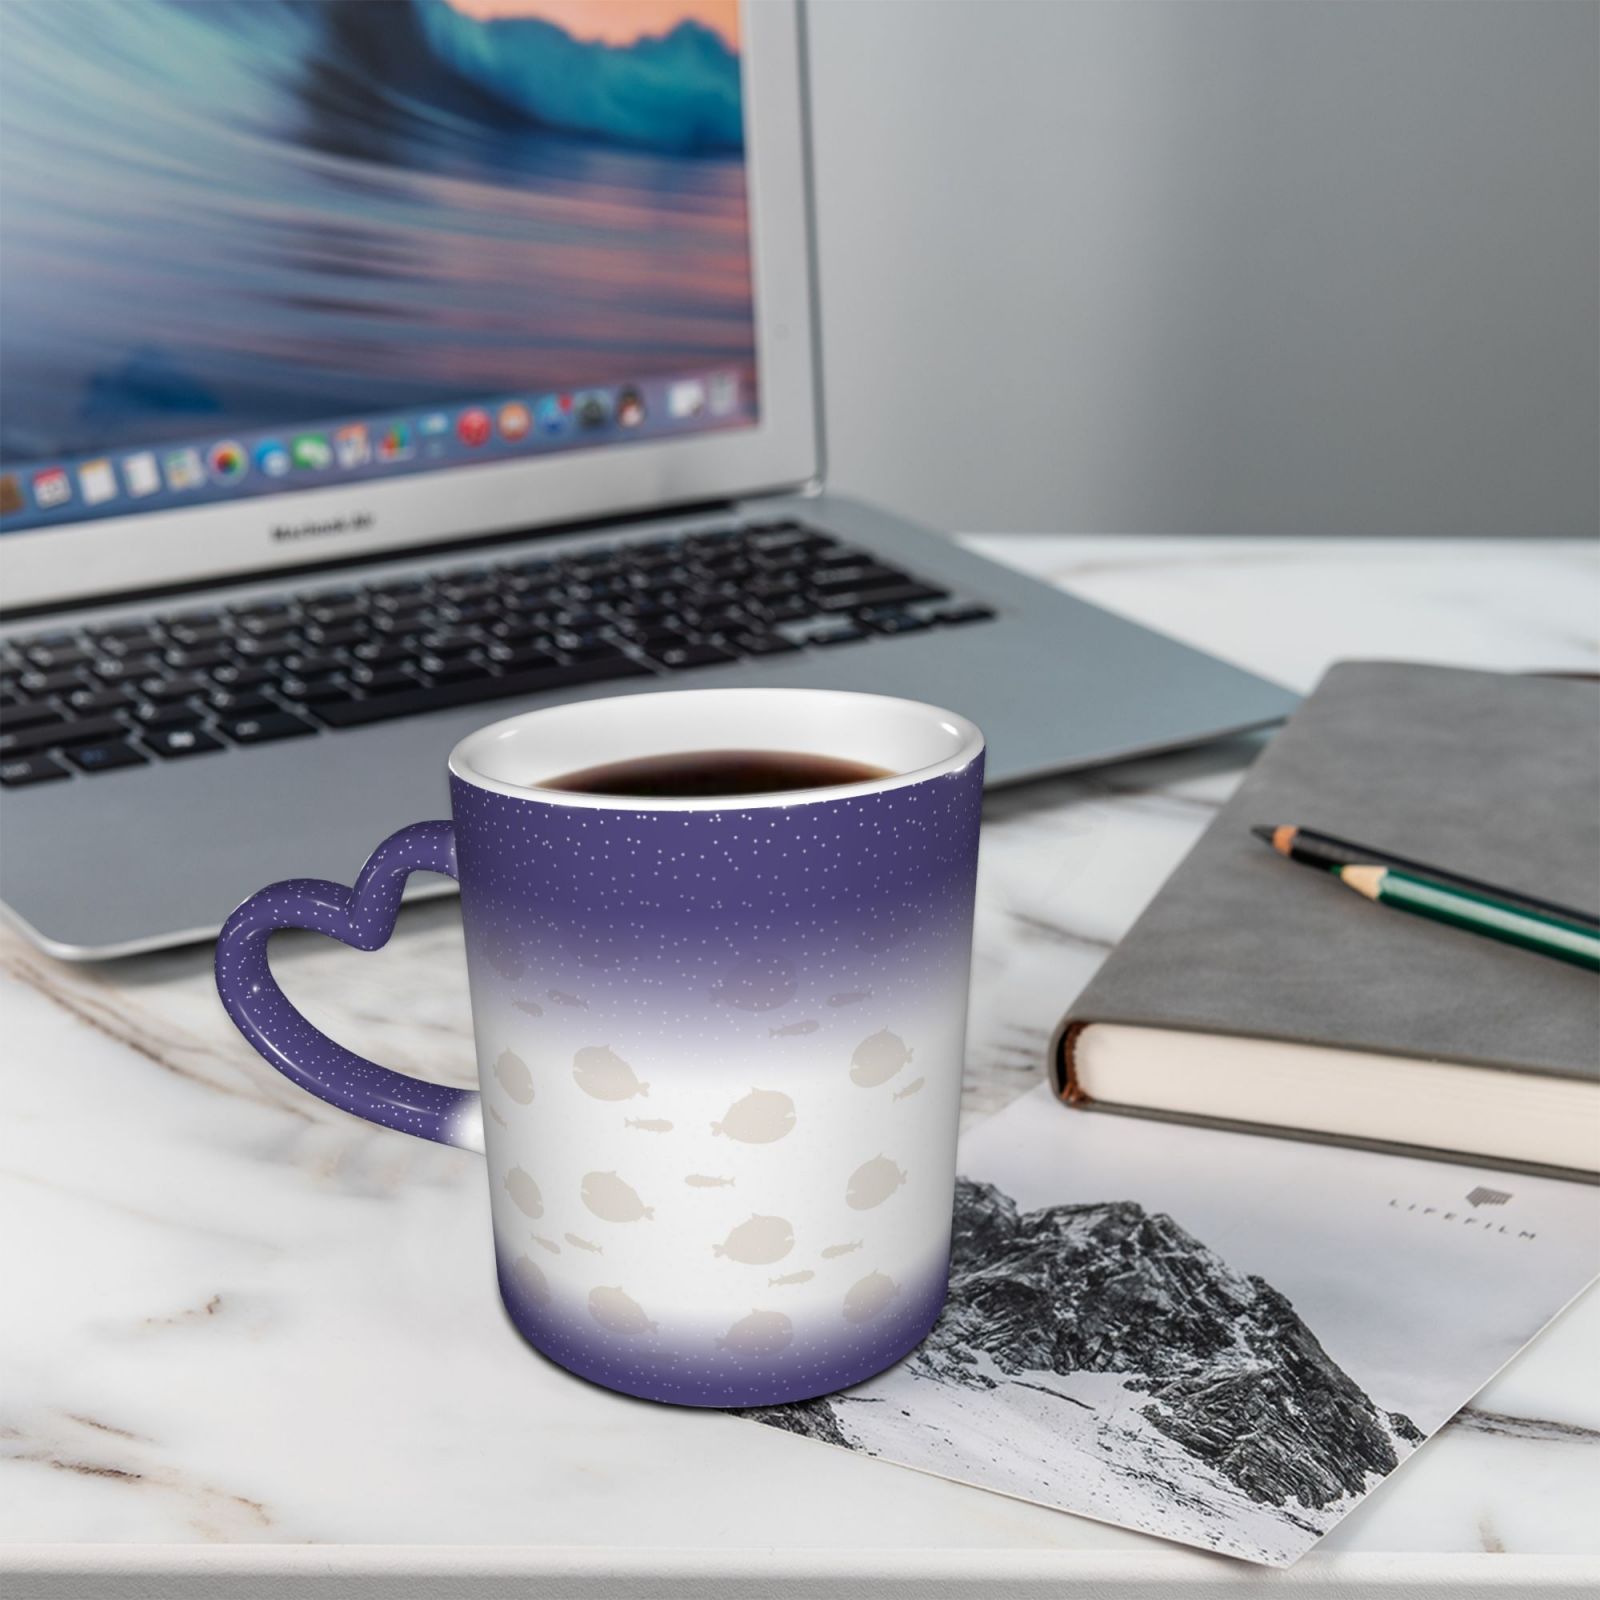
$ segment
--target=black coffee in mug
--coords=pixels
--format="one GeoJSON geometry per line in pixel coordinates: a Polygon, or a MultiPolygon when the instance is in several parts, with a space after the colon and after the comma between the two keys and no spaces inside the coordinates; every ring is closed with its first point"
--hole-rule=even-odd
{"type": "Polygon", "coordinates": [[[538,788],[605,796],[648,798],[710,798],[816,789],[874,781],[890,775],[887,769],[852,760],[808,753],[755,749],[718,749],[667,753],[597,765],[541,781],[538,788]]]}

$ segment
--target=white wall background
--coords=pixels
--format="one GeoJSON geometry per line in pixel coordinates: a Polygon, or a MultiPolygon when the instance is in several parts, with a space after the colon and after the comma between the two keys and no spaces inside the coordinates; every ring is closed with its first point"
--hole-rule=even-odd
{"type": "Polygon", "coordinates": [[[831,484],[950,528],[1118,532],[1591,535],[1600,532],[1600,5],[1586,0],[814,0],[808,11],[831,484]]]}

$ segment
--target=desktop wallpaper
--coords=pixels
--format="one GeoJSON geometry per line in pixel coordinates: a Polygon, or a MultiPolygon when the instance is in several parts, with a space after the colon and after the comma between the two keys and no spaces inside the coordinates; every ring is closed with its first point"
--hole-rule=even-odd
{"type": "Polygon", "coordinates": [[[723,370],[741,374],[748,392],[737,421],[753,419],[755,358],[737,0],[20,0],[6,4],[0,68],[0,359],[5,373],[0,460],[12,467],[182,440],[191,442],[337,419],[723,370]]]}

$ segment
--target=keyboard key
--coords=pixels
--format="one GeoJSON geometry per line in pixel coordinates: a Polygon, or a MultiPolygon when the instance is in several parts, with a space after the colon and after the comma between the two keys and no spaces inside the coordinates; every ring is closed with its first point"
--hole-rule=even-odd
{"type": "Polygon", "coordinates": [[[649,676],[649,668],[625,656],[613,660],[565,665],[454,684],[442,684],[367,700],[336,703],[311,708],[314,715],[332,727],[342,728],[504,698],[555,691],[591,683],[636,676],[649,676]]]}
{"type": "Polygon", "coordinates": [[[198,674],[177,674],[170,676],[153,676],[143,679],[139,684],[139,691],[148,701],[173,701],[207,693],[212,686],[208,679],[198,674]]]}
{"type": "Polygon", "coordinates": [[[354,646],[351,653],[357,660],[374,665],[390,665],[411,659],[416,652],[417,646],[415,640],[408,638],[397,638],[381,642],[370,640],[354,646]]]}
{"type": "Polygon", "coordinates": [[[215,683],[231,688],[242,690],[273,683],[279,674],[268,666],[231,663],[214,668],[210,675],[215,683]]]}
{"type": "Polygon", "coordinates": [[[354,600],[335,602],[308,603],[304,608],[305,615],[318,625],[330,625],[348,622],[359,617],[363,611],[361,604],[354,600]]]}
{"type": "Polygon", "coordinates": [[[513,645],[505,644],[492,646],[489,653],[502,671],[516,672],[559,665],[560,658],[551,651],[536,644],[513,645]]]}
{"type": "Polygon", "coordinates": [[[343,648],[359,642],[368,636],[368,629],[363,620],[327,623],[308,622],[301,631],[305,639],[323,650],[343,648]]]}
{"type": "Polygon", "coordinates": [[[347,664],[342,656],[324,652],[313,653],[297,651],[284,656],[281,661],[281,669],[290,676],[306,679],[314,678],[341,671],[347,664]]]}
{"type": "Polygon", "coordinates": [[[221,725],[224,732],[237,743],[244,745],[256,744],[313,734],[317,731],[313,724],[287,712],[276,711],[247,718],[225,720],[221,725]]]}
{"type": "Polygon", "coordinates": [[[756,657],[795,652],[800,648],[795,642],[775,633],[744,633],[733,636],[727,643],[744,656],[756,657]]]}
{"type": "MultiPolygon", "coordinates": [[[[135,692],[131,686],[122,685],[105,688],[85,688],[74,691],[65,698],[74,713],[80,715],[94,715],[115,711],[131,705],[136,699],[135,692]]],[[[9,723],[12,719],[12,713],[5,713],[5,720],[9,723]]]]}
{"type": "Polygon", "coordinates": [[[467,657],[440,658],[426,654],[417,661],[419,667],[433,683],[457,683],[492,677],[491,669],[482,663],[467,657]]]}
{"type": "Polygon", "coordinates": [[[781,625],[779,632],[801,645],[829,646],[858,640],[868,637],[865,630],[850,619],[817,620],[781,625]]]}
{"type": "Polygon", "coordinates": [[[54,645],[38,645],[26,649],[26,655],[36,668],[47,671],[77,668],[92,660],[92,653],[74,638],[70,643],[54,645]]]}
{"type": "Polygon", "coordinates": [[[7,787],[19,787],[70,777],[69,770],[52,757],[43,754],[0,760],[0,785],[7,787]]]}
{"type": "MultiPolygon", "coordinates": [[[[54,706],[46,702],[17,701],[0,710],[0,726],[7,730],[24,728],[63,721],[61,714],[54,706]]],[[[88,690],[73,691],[74,701],[78,694],[93,694],[88,690]]],[[[74,709],[104,709],[92,707],[79,708],[74,709]]]]}
{"type": "Polygon", "coordinates": [[[183,647],[201,647],[215,644],[225,637],[224,625],[220,619],[216,621],[177,623],[168,626],[166,631],[170,640],[183,647]]]}
{"type": "Polygon", "coordinates": [[[908,612],[895,610],[884,611],[874,610],[863,613],[861,620],[877,633],[895,635],[924,630],[932,626],[928,620],[908,612]]]}
{"type": "Polygon", "coordinates": [[[147,731],[141,735],[143,743],[162,759],[176,759],[226,749],[223,742],[204,729],[195,727],[173,727],[147,731]]]}
{"type": "Polygon", "coordinates": [[[479,600],[443,603],[438,608],[439,615],[451,622],[473,624],[490,620],[498,614],[498,608],[488,600],[479,600]]]}
{"type": "Polygon", "coordinates": [[[878,586],[854,591],[827,594],[819,597],[817,609],[825,614],[858,610],[876,606],[907,605],[918,601],[946,599],[949,595],[947,591],[918,583],[910,582],[878,586]]]}
{"type": "Polygon", "coordinates": [[[146,622],[138,620],[107,625],[90,630],[89,637],[95,642],[115,651],[149,649],[159,646],[161,636],[146,622]]]}
{"type": "Polygon", "coordinates": [[[265,696],[257,689],[251,688],[243,689],[221,688],[212,691],[206,698],[207,705],[215,711],[227,713],[232,718],[249,716],[253,717],[263,713],[275,713],[281,709],[276,703],[265,696]]]}
{"type": "Polygon", "coordinates": [[[331,676],[312,680],[303,680],[291,677],[282,678],[277,685],[277,692],[285,699],[307,705],[351,698],[351,688],[343,679],[331,676]]]}
{"type": "Polygon", "coordinates": [[[445,599],[451,602],[466,602],[486,598],[493,595],[497,589],[497,583],[492,579],[454,580],[448,579],[437,585],[437,592],[445,599]]]}
{"type": "Polygon", "coordinates": [[[255,614],[242,614],[235,619],[239,631],[250,637],[260,637],[280,634],[293,628],[299,621],[299,617],[286,606],[255,614]]]}
{"type": "MultiPolygon", "coordinates": [[[[418,645],[422,651],[439,659],[465,655],[478,648],[482,641],[477,635],[449,632],[428,632],[419,636],[418,645]]],[[[545,630],[533,628],[522,629],[505,628],[496,630],[497,635],[511,642],[543,634],[545,630]]]]}
{"type": "Polygon", "coordinates": [[[230,614],[240,622],[246,624],[251,622],[284,617],[290,614],[293,608],[290,600],[270,600],[259,599],[229,607],[230,614]]]}
{"type": "Polygon", "coordinates": [[[654,648],[649,651],[651,658],[672,671],[732,661],[738,659],[733,652],[713,643],[686,643],[686,644],[654,648]]]}
{"type": "Polygon", "coordinates": [[[116,717],[100,716],[0,732],[0,756],[24,755],[52,747],[94,743],[123,736],[127,731],[126,726],[116,717]]]}
{"type": "Polygon", "coordinates": [[[76,669],[59,671],[29,670],[19,675],[18,684],[25,693],[34,696],[45,696],[68,693],[75,689],[86,686],[86,680],[76,669]]]}
{"type": "Polygon", "coordinates": [[[908,575],[896,569],[871,562],[856,562],[851,564],[817,570],[810,579],[809,586],[813,593],[819,595],[843,593],[902,584],[910,581],[908,575]]]}
{"type": "Polygon", "coordinates": [[[107,683],[132,682],[151,673],[159,673],[166,667],[163,656],[154,652],[141,651],[121,656],[104,656],[97,658],[93,664],[92,670],[95,676],[107,683]]]}
{"type": "Polygon", "coordinates": [[[203,714],[186,703],[160,703],[153,701],[141,701],[133,709],[133,715],[141,728],[195,727],[201,725],[204,719],[203,714]]]}
{"type": "Polygon", "coordinates": [[[67,759],[83,772],[92,774],[147,763],[148,758],[125,740],[76,747],[67,752],[67,759]]]}
{"type": "Polygon", "coordinates": [[[796,620],[813,616],[818,608],[801,593],[792,593],[782,598],[750,602],[751,608],[761,616],[773,622],[796,620]]]}
{"type": "Polygon", "coordinates": [[[417,680],[410,674],[393,669],[358,666],[351,669],[347,675],[366,695],[377,696],[386,695],[416,688],[417,680]]]}
{"type": "Polygon", "coordinates": [[[947,626],[960,625],[994,618],[997,614],[991,608],[972,602],[957,602],[951,605],[927,612],[930,620],[947,626]]]}
{"type": "Polygon", "coordinates": [[[216,645],[200,648],[174,648],[165,652],[165,661],[170,667],[192,671],[209,670],[232,661],[233,657],[228,651],[216,645]]]}

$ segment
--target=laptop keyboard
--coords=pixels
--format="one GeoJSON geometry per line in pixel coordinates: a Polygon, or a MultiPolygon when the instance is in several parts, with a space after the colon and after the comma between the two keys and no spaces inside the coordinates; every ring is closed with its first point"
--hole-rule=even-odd
{"type": "Polygon", "coordinates": [[[427,712],[608,681],[663,674],[985,620],[994,612],[795,521],[775,521],[558,555],[452,568],[399,579],[304,590],[217,608],[175,609],[144,619],[10,638],[0,647],[0,784],[17,787],[337,731],[427,712]]]}

